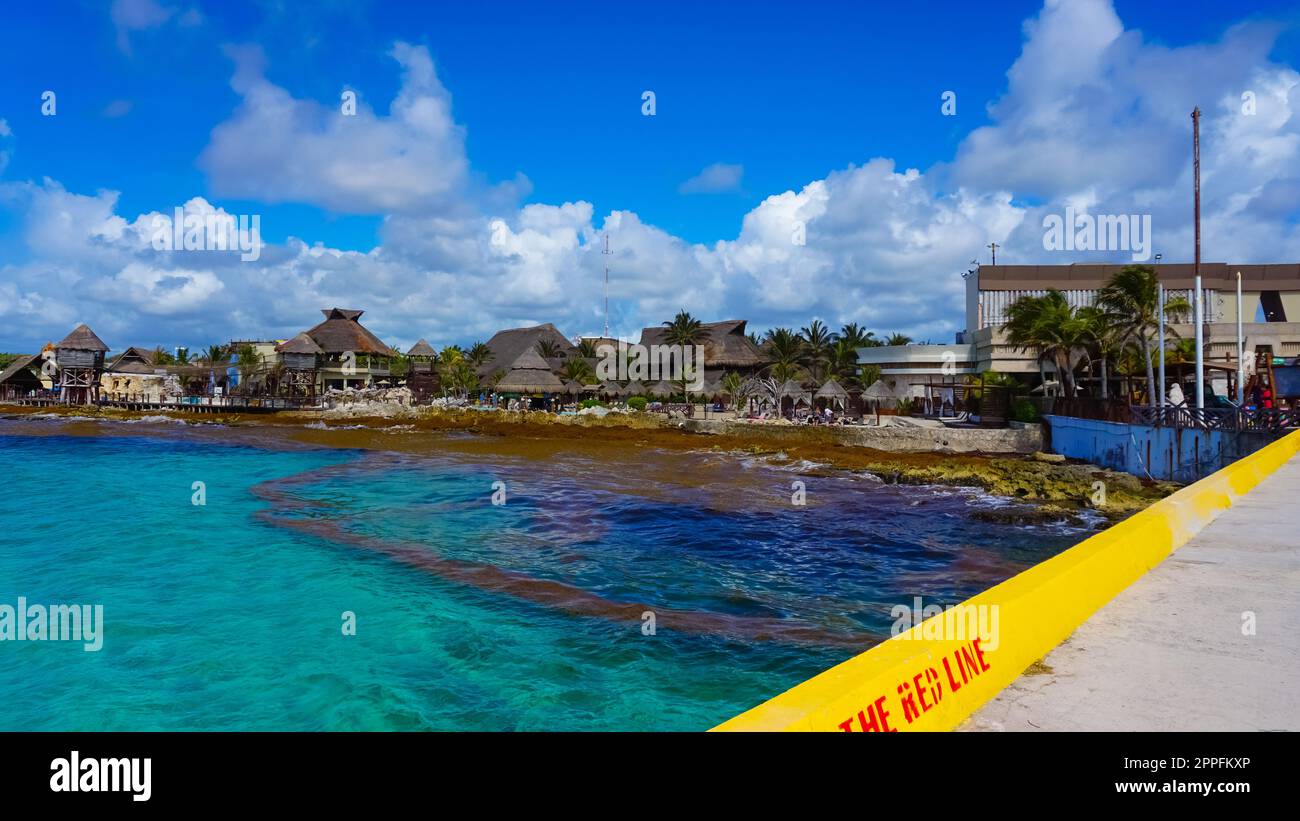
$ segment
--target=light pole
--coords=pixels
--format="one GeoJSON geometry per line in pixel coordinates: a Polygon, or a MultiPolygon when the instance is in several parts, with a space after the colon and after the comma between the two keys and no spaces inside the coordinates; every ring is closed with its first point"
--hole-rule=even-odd
{"type": "MultiPolygon", "coordinates": [[[[1166,354],[1165,331],[1165,294],[1163,284],[1158,282],[1158,317],[1160,357],[1159,364],[1159,396],[1154,404],[1163,407],[1166,403],[1166,354]]],[[[1156,253],[1154,259],[1157,269],[1163,254],[1156,253]]]]}
{"type": "Polygon", "coordinates": [[[1165,330],[1165,291],[1162,283],[1158,283],[1158,328],[1160,357],[1159,362],[1159,396],[1156,404],[1162,408],[1166,403],[1166,353],[1165,330]]]}
{"type": "Polygon", "coordinates": [[[1195,337],[1197,409],[1204,409],[1204,370],[1203,347],[1204,341],[1202,283],[1200,269],[1201,253],[1200,195],[1199,107],[1195,107],[1192,113],[1194,145],[1194,184],[1195,272],[1195,337]]]}

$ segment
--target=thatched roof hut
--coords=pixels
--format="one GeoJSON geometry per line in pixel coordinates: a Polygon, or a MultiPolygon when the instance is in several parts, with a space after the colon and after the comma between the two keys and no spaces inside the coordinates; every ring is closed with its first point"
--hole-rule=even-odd
{"type": "Polygon", "coordinates": [[[587,388],[582,385],[578,380],[568,380],[564,382],[564,393],[568,395],[577,396],[587,391],[587,388]]]}
{"type": "Polygon", "coordinates": [[[291,339],[276,346],[276,351],[283,354],[307,354],[316,355],[324,353],[323,349],[317,344],[307,332],[301,332],[291,339]]]}
{"type": "Polygon", "coordinates": [[[512,363],[508,372],[496,383],[495,390],[499,393],[563,393],[566,385],[551,371],[547,362],[532,347],[523,351],[512,363]]]}
{"type": "Polygon", "coordinates": [[[498,331],[486,344],[492,355],[478,369],[479,376],[484,377],[511,366],[526,351],[536,351],[538,343],[542,341],[553,343],[559,354],[555,362],[545,364],[550,368],[559,363],[578,356],[576,347],[550,322],[539,325],[498,331]]]}
{"type": "Polygon", "coordinates": [[[782,397],[791,397],[797,405],[800,401],[811,404],[812,396],[811,392],[806,389],[797,381],[793,379],[789,379],[778,388],[778,394],[782,397]]]}
{"type": "Polygon", "coordinates": [[[815,397],[819,399],[825,399],[831,404],[837,404],[841,407],[846,407],[849,400],[849,393],[835,379],[831,378],[816,392],[815,397]]]}
{"type": "Polygon", "coordinates": [[[100,353],[105,353],[110,349],[85,323],[80,324],[61,341],[53,346],[57,350],[88,351],[100,353]]]}
{"type": "Polygon", "coordinates": [[[373,354],[385,356],[391,356],[391,348],[358,322],[364,311],[338,308],[322,309],[325,320],[305,332],[324,354],[342,354],[348,352],[356,354],[373,354]]]}
{"type": "Polygon", "coordinates": [[[632,380],[626,385],[622,387],[618,395],[623,396],[635,396],[639,395],[643,396],[647,395],[648,388],[641,382],[636,380],[632,380]]]}
{"type": "Polygon", "coordinates": [[[20,355],[0,372],[0,398],[14,398],[26,395],[29,391],[42,389],[41,369],[42,359],[40,354],[20,355]]]}
{"type": "Polygon", "coordinates": [[[153,351],[133,346],[128,348],[109,362],[105,369],[108,373],[117,374],[150,375],[156,374],[159,369],[155,362],[155,355],[153,351]]]}
{"type": "Polygon", "coordinates": [[[421,338],[406,353],[409,363],[409,373],[431,374],[437,357],[437,352],[425,339],[421,338]]]}
{"type": "Polygon", "coordinates": [[[884,383],[881,379],[877,379],[862,394],[864,399],[873,400],[883,400],[897,398],[892,389],[884,383]]]}
{"type": "MultiPolygon", "coordinates": [[[[752,372],[769,364],[769,359],[765,352],[749,338],[746,332],[746,320],[727,320],[710,323],[702,323],[702,329],[709,335],[699,343],[704,347],[704,366],[709,376],[719,376],[728,369],[747,373],[752,372]]],[[[666,336],[668,328],[661,326],[643,328],[639,344],[646,346],[667,344],[666,336]]]]}
{"type": "MultiPolygon", "coordinates": [[[[306,331],[276,346],[276,351],[280,354],[284,367],[292,371],[314,371],[318,366],[319,362],[318,357],[324,354],[323,350],[306,331]]],[[[306,381],[300,377],[295,377],[292,381],[297,387],[306,387],[306,381]]]]}
{"type": "Polygon", "coordinates": [[[425,339],[421,338],[407,351],[406,356],[411,357],[426,357],[431,358],[437,355],[436,351],[425,339]]]}
{"type": "Polygon", "coordinates": [[[646,392],[648,396],[659,398],[669,398],[677,392],[676,386],[665,380],[661,380],[648,387],[646,392]]]}

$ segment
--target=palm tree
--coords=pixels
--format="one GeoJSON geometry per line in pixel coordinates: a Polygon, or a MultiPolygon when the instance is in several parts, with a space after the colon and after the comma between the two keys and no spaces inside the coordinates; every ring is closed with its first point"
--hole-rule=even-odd
{"type": "Polygon", "coordinates": [[[768,331],[765,341],[765,347],[770,361],[769,370],[775,369],[778,365],[782,366],[782,373],[797,372],[798,368],[807,362],[807,354],[805,344],[802,338],[787,328],[776,328],[768,331]]]}
{"type": "Polygon", "coordinates": [[[1086,331],[1091,340],[1091,346],[1095,351],[1101,364],[1101,380],[1100,395],[1103,400],[1109,398],[1109,363],[1123,345],[1108,315],[1097,306],[1087,306],[1077,310],[1077,315],[1086,325],[1086,331]]]}
{"type": "MultiPolygon", "coordinates": [[[[1159,324],[1158,278],[1153,267],[1146,265],[1128,265],[1115,274],[1098,294],[1097,306],[1106,313],[1119,339],[1137,346],[1145,363],[1148,403],[1155,403],[1156,387],[1151,352],[1153,339],[1159,324]]],[[[1166,316],[1177,316],[1188,311],[1187,301],[1180,297],[1165,301],[1166,316]]]]}
{"type": "Polygon", "coordinates": [[[685,310],[681,310],[672,321],[666,321],[662,323],[666,330],[664,337],[669,345],[692,346],[700,343],[708,339],[710,335],[708,330],[704,328],[702,323],[685,310]]]}
{"type": "Polygon", "coordinates": [[[455,389],[459,381],[463,381],[463,372],[460,367],[469,367],[459,346],[449,344],[436,356],[434,366],[438,373],[441,383],[445,386],[450,386],[455,389]]]}
{"type": "Polygon", "coordinates": [[[536,345],[536,351],[543,359],[550,360],[560,357],[560,346],[555,340],[547,339],[540,339],[536,345]]]}
{"type": "Polygon", "coordinates": [[[397,346],[390,345],[389,355],[390,359],[389,376],[394,381],[406,378],[410,370],[410,364],[409,360],[397,346]]]}
{"type": "Polygon", "coordinates": [[[729,371],[723,377],[721,381],[721,387],[723,394],[727,396],[731,401],[733,409],[737,409],[744,398],[741,394],[745,383],[744,378],[739,374],[733,371],[729,371]]]}
{"type": "Polygon", "coordinates": [[[466,354],[465,357],[473,368],[477,370],[493,359],[495,355],[491,348],[486,344],[480,341],[474,343],[466,354]]]}
{"type": "Polygon", "coordinates": [[[1022,296],[1008,307],[1005,329],[1010,343],[1024,350],[1036,347],[1041,378],[1046,381],[1042,366],[1044,361],[1051,360],[1057,371],[1062,386],[1072,398],[1077,392],[1073,371],[1075,354],[1087,346],[1092,337],[1087,319],[1080,316],[1060,291],[1054,289],[1041,296],[1022,296]]]}
{"type": "Polygon", "coordinates": [[[561,370],[566,380],[576,381],[583,385],[591,384],[596,381],[596,376],[590,364],[582,358],[575,358],[567,361],[561,370]]]}
{"type": "Polygon", "coordinates": [[[250,389],[253,374],[263,367],[263,358],[252,345],[244,344],[235,351],[235,364],[239,374],[240,385],[244,387],[245,393],[250,389]]]}
{"type": "Polygon", "coordinates": [[[885,343],[888,346],[905,346],[910,344],[914,341],[911,337],[901,333],[894,333],[888,337],[885,343]]]}
{"type": "Polygon", "coordinates": [[[820,383],[823,365],[826,363],[831,345],[836,341],[835,335],[819,320],[814,320],[811,325],[801,329],[800,336],[803,340],[813,378],[820,383]]]}
{"type": "Polygon", "coordinates": [[[218,382],[217,369],[218,365],[229,364],[230,352],[228,347],[223,345],[209,345],[201,357],[201,362],[210,368],[211,383],[214,387],[218,382]]]}
{"type": "Polygon", "coordinates": [[[857,380],[859,368],[858,361],[858,350],[861,346],[852,342],[846,338],[841,338],[831,346],[828,356],[828,374],[839,380],[852,382],[857,380]]]}
{"type": "MultiPolygon", "coordinates": [[[[666,342],[671,345],[680,346],[683,350],[701,344],[710,337],[710,333],[699,320],[683,309],[677,314],[673,320],[662,323],[666,330],[664,336],[666,342]]],[[[677,381],[682,395],[689,405],[690,400],[687,394],[687,385],[697,376],[686,365],[686,360],[683,356],[683,364],[677,381]]],[[[694,367],[704,367],[702,361],[694,367]]]]}
{"type": "Polygon", "coordinates": [[[163,366],[175,363],[174,356],[160,345],[153,350],[151,358],[155,366],[163,366]]]}
{"type": "Polygon", "coordinates": [[[1195,341],[1191,339],[1178,339],[1172,345],[1166,344],[1166,360],[1167,364],[1191,364],[1195,362],[1195,341]]]}
{"type": "Polygon", "coordinates": [[[598,357],[597,344],[596,340],[589,338],[581,338],[577,344],[578,354],[580,357],[589,359],[598,357]]]}

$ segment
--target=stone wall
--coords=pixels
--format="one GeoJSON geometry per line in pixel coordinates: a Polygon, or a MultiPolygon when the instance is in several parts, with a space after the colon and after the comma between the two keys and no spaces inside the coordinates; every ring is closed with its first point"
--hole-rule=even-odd
{"type": "Polygon", "coordinates": [[[701,433],[724,433],[766,442],[787,442],[794,443],[827,442],[894,452],[999,453],[1027,454],[1042,450],[1043,440],[1041,425],[1002,429],[929,427],[903,425],[892,425],[883,427],[861,426],[827,426],[760,424],[712,420],[686,420],[680,424],[684,429],[701,433]]]}

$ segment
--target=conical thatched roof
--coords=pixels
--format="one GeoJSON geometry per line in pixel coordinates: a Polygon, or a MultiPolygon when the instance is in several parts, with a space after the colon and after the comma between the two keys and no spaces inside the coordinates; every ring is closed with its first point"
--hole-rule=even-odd
{"type": "Polygon", "coordinates": [[[388,345],[359,323],[359,319],[365,311],[350,309],[332,308],[321,310],[325,317],[324,321],[306,332],[324,353],[339,354],[346,352],[391,355],[391,350],[388,345]]]}
{"type": "Polygon", "coordinates": [[[84,350],[106,352],[110,349],[85,323],[79,325],[61,341],[55,345],[55,349],[84,350]]]}
{"type": "Polygon", "coordinates": [[[596,389],[600,394],[612,396],[622,395],[623,388],[617,382],[609,381],[605,381],[600,383],[596,389]]]}
{"type": "Polygon", "coordinates": [[[578,380],[569,380],[564,382],[564,393],[571,395],[577,395],[583,393],[586,389],[578,380]]]}
{"type": "Polygon", "coordinates": [[[666,380],[662,380],[650,386],[647,390],[650,396],[659,397],[669,397],[677,393],[677,386],[666,380]]]}
{"type": "Polygon", "coordinates": [[[878,378],[875,382],[864,391],[862,395],[864,399],[877,400],[884,400],[896,398],[896,394],[878,378]]]}
{"type": "Polygon", "coordinates": [[[818,398],[827,398],[836,399],[842,402],[846,402],[849,397],[848,392],[833,378],[827,381],[814,395],[818,398]]]}
{"type": "Polygon", "coordinates": [[[513,362],[510,369],[496,384],[495,390],[500,393],[560,393],[565,391],[565,385],[550,369],[545,360],[532,348],[523,351],[513,362]]]}
{"type": "Polygon", "coordinates": [[[646,395],[647,389],[645,385],[639,381],[633,380],[620,390],[619,395],[625,396],[646,395]]]}
{"type": "Polygon", "coordinates": [[[414,344],[406,354],[409,357],[419,356],[424,357],[432,357],[436,356],[436,351],[425,339],[421,338],[418,342],[414,344]]]}
{"type": "Polygon", "coordinates": [[[309,354],[318,355],[324,353],[322,349],[305,331],[276,346],[276,352],[294,354],[309,354]]]}

